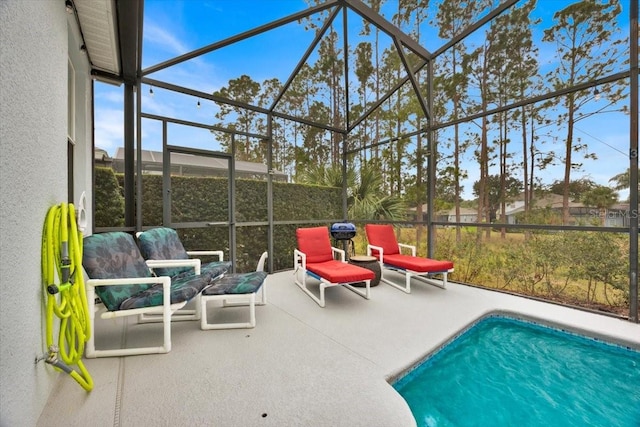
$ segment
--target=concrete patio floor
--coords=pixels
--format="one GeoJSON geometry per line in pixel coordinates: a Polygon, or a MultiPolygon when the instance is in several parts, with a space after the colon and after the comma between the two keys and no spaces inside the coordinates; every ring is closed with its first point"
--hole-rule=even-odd
{"type": "MultiPolygon", "coordinates": [[[[263,426],[415,426],[415,421],[406,403],[387,382],[446,342],[475,320],[494,312],[509,313],[583,332],[589,335],[640,349],[640,325],[623,320],[514,296],[451,283],[446,290],[416,282],[410,295],[384,284],[372,288],[369,301],[342,287],[327,289],[327,308],[320,308],[294,284],[292,271],[271,274],[267,279],[268,305],[256,307],[257,326],[253,329],[200,331],[198,322],[177,322],[172,325],[172,351],[167,354],[85,360],[95,384],[94,390],[88,394],[69,376],[61,374],[39,419],[38,426],[263,426]]],[[[161,325],[99,321],[96,332],[98,349],[101,342],[121,343],[126,328],[126,342],[140,344],[161,342],[161,325]]],[[[240,308],[212,309],[208,313],[230,321],[246,315],[240,308]]]]}

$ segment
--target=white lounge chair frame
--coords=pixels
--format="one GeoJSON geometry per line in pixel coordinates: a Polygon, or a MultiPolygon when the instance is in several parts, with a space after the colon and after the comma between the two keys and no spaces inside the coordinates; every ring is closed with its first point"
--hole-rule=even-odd
{"type": "MultiPolygon", "coordinates": [[[[171,320],[187,320],[178,315],[173,315],[186,305],[187,301],[171,304],[170,297],[171,278],[167,276],[158,277],[108,279],[86,279],[86,286],[87,297],[91,328],[90,337],[86,345],[85,352],[86,358],[96,358],[165,353],[171,352],[171,320]],[[101,319],[112,319],[138,315],[138,323],[163,322],[163,342],[162,346],[141,347],[99,350],[95,349],[95,318],[98,311],[101,319]],[[134,309],[111,311],[106,310],[103,304],[95,305],[95,287],[100,286],[130,285],[137,284],[155,284],[162,283],[163,289],[163,304],[160,306],[146,307],[134,309]]],[[[200,274],[200,259],[172,261],[166,263],[162,261],[155,261],[146,264],[156,267],[171,267],[190,266],[194,268],[196,274],[200,274]]],[[[193,317],[193,313],[187,313],[187,317],[193,317]]]]}
{"type": "MultiPolygon", "coordinates": [[[[356,282],[351,282],[333,283],[306,269],[306,254],[297,249],[294,249],[294,276],[296,285],[308,295],[321,307],[325,307],[325,289],[330,287],[343,286],[366,299],[370,299],[370,286],[371,280],[360,280],[356,282]],[[314,294],[307,286],[306,279],[308,274],[320,282],[319,287],[319,297],[314,294]],[[351,283],[360,283],[365,281],[365,291],[361,290],[351,285],[351,283]],[[302,280],[299,279],[299,271],[302,271],[302,280]]],[[[345,262],[345,251],[331,246],[334,256],[338,254],[341,262],[345,262]]]]}
{"type": "MultiPolygon", "coordinates": [[[[443,272],[419,272],[384,263],[384,251],[382,247],[369,244],[367,246],[367,254],[372,256],[374,250],[378,252],[379,256],[379,261],[381,268],[381,280],[389,285],[406,293],[411,294],[411,278],[414,277],[419,280],[428,284],[436,286],[440,288],[445,289],[447,285],[447,277],[448,273],[453,272],[453,268],[443,272]],[[396,271],[405,275],[405,285],[402,286],[384,277],[384,270],[386,269],[396,271]],[[442,274],[443,280],[439,280],[429,277],[435,274],[442,274]]],[[[403,249],[409,249],[411,252],[411,256],[416,257],[416,246],[412,245],[398,243],[399,249],[401,254],[403,249]]]]}
{"type": "MultiPolygon", "coordinates": [[[[264,282],[258,291],[250,294],[233,294],[211,295],[200,295],[200,312],[202,313],[200,326],[202,330],[237,329],[254,328],[256,325],[255,305],[266,305],[267,301],[266,286],[264,282]],[[207,317],[207,304],[211,301],[222,301],[222,308],[226,307],[249,306],[249,322],[221,323],[209,323],[207,317]],[[256,303],[256,299],[258,292],[260,295],[260,300],[256,303]]],[[[256,271],[264,271],[265,262],[268,256],[268,252],[264,251],[257,264],[256,271]]],[[[221,253],[219,261],[223,261],[221,253]]]]}

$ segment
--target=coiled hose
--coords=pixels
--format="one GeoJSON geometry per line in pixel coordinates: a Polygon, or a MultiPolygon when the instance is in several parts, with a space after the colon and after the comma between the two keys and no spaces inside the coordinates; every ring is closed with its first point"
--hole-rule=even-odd
{"type": "Polygon", "coordinates": [[[82,232],[78,231],[73,204],[64,203],[50,207],[44,224],[42,246],[42,272],[45,296],[47,296],[46,311],[46,341],[48,352],[45,362],[54,366],[69,374],[87,391],[93,390],[93,381],[82,361],[85,343],[89,340],[91,329],[82,268],[82,232]],[[54,315],[60,319],[57,345],[54,344],[54,315]],[[76,365],[80,372],[73,369],[71,365],[76,365]]]}

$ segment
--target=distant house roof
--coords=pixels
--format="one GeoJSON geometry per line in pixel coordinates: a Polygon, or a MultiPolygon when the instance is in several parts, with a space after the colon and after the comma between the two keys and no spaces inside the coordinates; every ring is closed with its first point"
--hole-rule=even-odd
{"type": "Polygon", "coordinates": [[[94,150],[94,160],[103,162],[106,161],[110,161],[111,159],[109,156],[107,151],[103,149],[96,147],[94,150]]]}
{"type": "Polygon", "coordinates": [[[112,163],[113,159],[109,156],[107,151],[103,149],[96,147],[94,150],[94,165],[101,167],[112,167],[112,163]]]}
{"type": "MultiPolygon", "coordinates": [[[[534,197],[532,201],[532,207],[535,209],[562,209],[563,205],[563,196],[556,194],[547,194],[541,197],[534,197]]],[[[513,215],[520,212],[524,212],[524,201],[522,195],[506,206],[506,215],[513,215]]],[[[588,208],[584,204],[570,200],[568,204],[568,208],[588,208]]]]}
{"type": "MultiPolygon", "coordinates": [[[[477,214],[477,209],[473,208],[470,208],[460,207],[460,213],[463,215],[468,215],[477,214]]],[[[448,214],[451,215],[455,215],[456,211],[455,207],[450,209],[449,208],[448,214]]]]}
{"type": "MultiPolygon", "coordinates": [[[[171,166],[173,174],[185,176],[227,176],[228,164],[227,159],[212,157],[178,153],[171,153],[171,166]]],[[[267,176],[269,172],[266,164],[236,160],[235,165],[236,176],[248,178],[257,178],[267,176]]],[[[162,152],[149,150],[142,150],[142,163],[143,173],[156,174],[162,174],[162,152]]],[[[117,172],[124,172],[124,147],[119,147],[113,160],[114,168],[117,172]]],[[[272,174],[275,180],[282,181],[287,181],[287,175],[282,172],[274,170],[272,174]]]]}

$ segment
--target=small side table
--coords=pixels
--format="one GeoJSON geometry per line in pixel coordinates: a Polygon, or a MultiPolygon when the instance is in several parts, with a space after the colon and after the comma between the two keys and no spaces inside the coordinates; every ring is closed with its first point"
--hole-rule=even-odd
{"type": "MultiPolygon", "coordinates": [[[[358,266],[369,270],[375,273],[375,277],[371,281],[370,286],[372,287],[376,286],[380,283],[381,275],[381,268],[379,263],[375,257],[371,256],[359,255],[361,256],[354,256],[350,257],[348,261],[350,264],[358,266]]],[[[363,281],[358,283],[354,283],[353,286],[360,287],[365,287],[365,283],[363,281]]]]}

